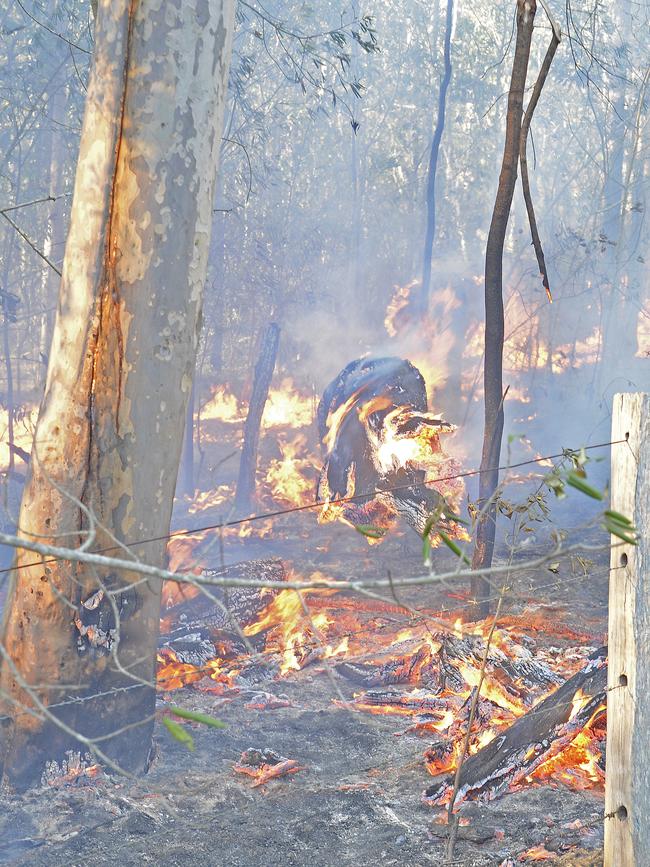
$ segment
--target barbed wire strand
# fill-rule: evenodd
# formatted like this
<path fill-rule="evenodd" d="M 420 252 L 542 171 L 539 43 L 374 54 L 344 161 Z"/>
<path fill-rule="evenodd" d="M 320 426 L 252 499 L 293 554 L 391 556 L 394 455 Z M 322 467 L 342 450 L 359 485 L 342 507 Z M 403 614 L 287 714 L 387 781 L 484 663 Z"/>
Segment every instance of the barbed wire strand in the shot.
<path fill-rule="evenodd" d="M 414 488 L 412 483 L 371 491 L 361 494 L 310 503 L 285 509 L 272 511 L 194 528 L 188 528 L 174 531 L 164 535 L 137 540 L 99 549 L 92 553 L 103 554 L 124 547 L 134 547 L 215 530 L 222 532 L 228 528 L 284 516 L 325 506 L 337 505 L 371 498 L 375 496 Z M 488 469 L 484 472 L 516 469 L 525 466 L 565 457 L 575 450 L 568 449 L 560 453 L 542 456 L 511 464 Z M 421 484 L 425 486 L 451 480 L 479 475 L 481 470 L 475 469 L 458 473 L 425 480 Z M 63 557 L 54 557 L 47 560 L 41 560 L 0 569 L 0 575 L 19 569 L 23 569 L 63 560 Z M 584 451 L 593 450 L 629 442 L 626 438 L 619 440 L 585 446 Z"/>
<path fill-rule="evenodd" d="M 173 678 L 159 679 L 154 683 L 144 683 L 139 682 L 123 687 L 118 687 L 85 696 L 70 698 L 48 705 L 48 709 L 74 704 L 82 704 L 92 700 L 140 688 L 155 689 L 157 685 L 165 692 L 165 687 L 160 685 Z M 617 569 L 625 567 L 610 567 L 598 573 L 587 573 L 580 575 L 574 575 L 536 586 L 536 591 L 604 577 Z M 428 620 L 441 615 L 453 613 L 472 607 L 475 603 L 471 602 L 453 608 L 449 611 L 442 609 L 435 613 L 423 610 L 417 618 L 404 618 L 404 624 Z M 376 631 L 395 627 L 395 622 L 381 626 L 368 624 L 362 628 L 336 634 L 335 640 L 339 641 L 346 637 L 352 637 L 366 633 L 371 628 Z M 214 671 L 214 667 L 205 666 L 194 666 L 194 670 L 186 673 L 187 677 L 202 673 L 206 675 Z M 310 640 L 305 642 L 291 645 L 292 649 L 305 649 L 312 650 L 319 645 L 316 641 Z M 256 656 L 281 655 L 289 648 L 286 646 L 268 651 L 257 652 Z M 389 648 L 378 648 L 374 655 L 378 656 L 386 652 Z M 168 645 L 161 645 L 159 652 L 164 651 Z M 0 716 L 0 720 L 10 719 L 10 716 Z M 182 688 L 191 686 L 191 682 L 184 684 Z M 513 596 L 512 592 L 508 591 L 505 596 Z M 174 679 L 183 676 L 174 674 Z M 468 635 L 476 634 L 468 630 Z M 449 632 L 454 630 L 447 625 Z M 618 685 L 609 689 L 618 689 Z M 499 598 L 496 594 L 493 598 Z M 22 713 L 28 713 L 27 709 Z"/>
<path fill-rule="evenodd" d="M 246 518 L 228 522 L 229 527 L 251 521 L 272 517 L 277 517 L 282 514 L 290 514 L 327 504 L 324 502 L 321 503 L 317 502 L 305 506 L 282 510 L 277 510 L 276 512 L 263 515 L 250 516 Z M 51 713 L 51 706 L 44 705 L 36 696 L 32 694 L 33 690 L 28 688 L 29 695 L 36 708 L 25 706 L 25 712 L 39 716 L 38 711 L 53 722 L 59 726 L 61 725 L 57 718 Z M 122 770 L 115 763 L 108 761 L 93 739 L 86 738 L 80 733 L 75 733 L 75 739 L 84 744 L 97 756 L 116 771 Z M 219 525 L 214 525 L 199 529 L 180 531 L 165 536 L 158 539 L 142 540 L 140 542 L 130 543 L 132 545 L 145 544 L 149 541 L 162 541 L 166 539 L 172 538 L 177 535 L 186 535 L 190 533 L 204 532 L 211 529 L 218 529 L 223 532 L 224 523 L 222 521 Z M 564 450 L 561 454 L 551 455 L 545 457 L 539 456 L 537 458 L 502 467 L 499 469 L 513 469 L 521 466 L 533 464 L 546 460 L 570 456 L 571 452 Z M 477 474 L 480 471 L 467 471 L 463 473 L 453 474 L 447 477 L 441 477 L 437 480 L 432 479 L 426 481 L 430 484 L 448 479 L 465 477 Z M 330 501 L 330 504 L 348 502 L 359 499 L 365 499 L 373 495 L 367 493 L 351 497 L 341 498 L 334 501 Z M 315 629 L 315 634 L 311 644 L 312 649 L 314 646 L 314 641 L 325 649 L 324 641 L 319 631 Z M 139 683 L 131 684 L 131 688 L 144 687 L 155 689 L 155 685 L 152 683 L 141 681 Z M 600 448 L 625 441 L 611 441 L 607 443 L 590 446 L 589 449 Z M 321 662 L 327 666 L 329 675 L 333 682 L 333 673 L 330 668 L 330 663 L 323 655 Z M 71 559 L 72 550 L 53 558 L 59 560 Z M 11 540 L 17 547 L 24 547 L 25 540 L 15 539 Z M 310 613 L 301 597 L 302 606 L 305 613 L 309 615 L 309 619 L 313 627 Z M 87 556 L 87 551 L 82 550 L 88 546 L 88 539 L 77 553 L 77 558 L 80 552 Z M 409 488 L 413 486 L 408 484 L 406 485 L 396 486 L 390 490 L 397 490 L 401 488 Z M 433 575 L 429 575 L 427 579 L 431 582 L 437 580 L 437 576 Z M 116 735 L 115 732 L 102 737 L 101 741 Z M 133 569 L 133 563 L 124 563 L 123 567 Z M 75 703 L 79 701 L 78 696 L 76 698 L 63 703 Z M 413 609 L 409 609 L 410 618 L 412 623 L 414 613 Z M 140 721 L 130 725 L 129 728 L 141 724 L 146 721 Z M 402 605 L 395 595 L 396 602 L 406 609 L 408 606 Z M 122 543 L 116 546 L 124 550 L 125 545 Z M 392 579 L 390 583 L 393 594 L 395 596 Z M 6 658 L 6 653 L 1 647 L 2 656 Z M 388 492 L 388 490 L 375 492 L 375 494 Z M 10 538 L 3 534 L 5 542 Z M 422 619 L 428 619 L 427 615 L 422 615 Z M 42 565 L 42 560 L 35 564 L 36 565 Z M 337 686 L 336 691 L 341 696 L 340 691 Z M 73 734 L 73 730 L 68 730 L 68 734 Z M 348 704 L 346 700 L 342 699 L 345 704 Z M 91 700 L 88 696 L 84 700 Z M 349 589 L 355 589 L 352 585 Z M 29 564 L 22 564 L 25 567 Z M 91 532 L 91 537 L 95 534 Z M 88 564 L 92 563 L 89 559 Z M 160 575 L 156 577 L 164 577 Z M 359 585 L 357 589 L 361 589 Z M 123 687 L 120 691 L 124 691 Z M 339 636 L 339 639 L 344 636 Z M 503 589 L 501 593 L 503 596 Z"/>

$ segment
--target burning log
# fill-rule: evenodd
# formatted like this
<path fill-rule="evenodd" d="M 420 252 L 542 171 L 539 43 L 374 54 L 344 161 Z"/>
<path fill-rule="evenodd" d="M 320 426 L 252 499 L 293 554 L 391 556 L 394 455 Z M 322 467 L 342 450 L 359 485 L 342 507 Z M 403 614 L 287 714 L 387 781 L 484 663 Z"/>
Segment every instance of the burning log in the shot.
<path fill-rule="evenodd" d="M 207 589 L 211 596 L 223 603 L 227 611 L 218 606 L 210 597 L 202 593 L 197 594 L 169 607 L 165 612 L 161 632 L 167 623 L 175 623 L 181 620 L 206 624 L 214 628 L 221 628 L 231 626 L 233 616 L 241 627 L 254 621 L 262 610 L 278 593 L 277 589 L 265 587 L 221 587 L 208 585 Z M 278 582 L 286 580 L 286 571 L 282 560 L 273 558 L 252 560 L 217 568 L 204 569 L 197 577 L 198 582 L 203 577 L 208 579 L 223 580 L 273 581 Z"/>
<path fill-rule="evenodd" d="M 485 638 L 480 634 L 458 636 L 440 631 L 427 633 L 426 640 L 419 638 L 411 642 L 404 642 L 404 648 L 397 654 L 395 644 L 386 649 L 385 656 L 376 653 L 369 662 L 361 660 L 340 662 L 336 667 L 337 671 L 352 682 L 369 688 L 382 687 L 400 684 L 422 685 L 431 693 L 439 694 L 446 690 L 459 694 L 476 677 L 475 673 L 483 652 Z M 534 695 L 557 686 L 560 680 L 544 661 L 518 646 L 516 655 L 510 656 L 496 647 L 491 647 L 486 670 L 492 690 L 500 692 L 505 706 L 509 702 L 524 705 L 531 703 Z M 366 702 L 370 692 L 359 699 Z M 410 643 L 414 645 L 412 650 L 405 647 Z"/>
<path fill-rule="evenodd" d="M 241 629 L 255 622 L 264 609 L 279 591 L 269 587 L 218 587 L 208 586 L 210 597 L 200 592 L 169 607 L 164 613 L 161 623 L 161 647 L 171 648 L 179 662 L 200 666 L 216 656 L 222 655 L 216 643 L 218 638 L 225 639 L 239 650 L 243 649 L 237 628 Z M 215 579 L 275 581 L 284 581 L 287 575 L 284 565 L 280 559 L 259 559 L 231 565 L 222 568 L 204 569 L 197 579 L 202 576 Z M 264 635 L 251 639 L 252 644 L 263 644 Z M 214 599 L 218 600 L 224 607 L 217 604 Z"/>
<path fill-rule="evenodd" d="M 463 763 L 456 803 L 468 797 L 489 800 L 524 781 L 542 765 L 564 750 L 584 728 L 590 725 L 604 711 L 606 690 L 606 649 L 602 648 L 593 654 L 586 666 L 530 711 L 515 722 L 486 746 Z M 431 785 L 424 794 L 424 800 L 433 805 L 444 805 L 450 798 L 454 785 L 453 776 Z"/>
<path fill-rule="evenodd" d="M 440 491 L 426 485 L 427 469 L 449 460 L 443 456 L 439 438 L 440 434 L 454 430 L 453 426 L 428 411 L 425 381 L 419 371 L 408 360 L 392 358 L 358 360 L 350 363 L 325 389 L 317 414 L 320 440 L 325 454 L 325 462 L 318 484 L 318 498 L 329 500 L 354 497 L 354 501 L 346 503 L 341 510 L 343 519 L 357 526 L 369 523 L 387 527 L 392 518 L 401 517 L 421 535 L 428 519 L 434 512 L 447 514 L 453 511 Z M 449 493 L 455 500 L 461 489 L 450 484 Z"/>

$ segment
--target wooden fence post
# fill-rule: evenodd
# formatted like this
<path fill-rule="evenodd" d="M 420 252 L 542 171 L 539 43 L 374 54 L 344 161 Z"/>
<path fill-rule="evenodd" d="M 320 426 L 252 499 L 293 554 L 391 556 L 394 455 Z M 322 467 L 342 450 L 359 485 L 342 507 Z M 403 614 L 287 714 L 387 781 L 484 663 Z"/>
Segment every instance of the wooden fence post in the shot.
<path fill-rule="evenodd" d="M 611 508 L 631 518 L 638 532 L 638 546 L 622 544 L 620 539 L 612 537 L 609 602 L 608 698 L 606 773 L 604 867 L 644 867 L 650 860 L 650 538 L 650 394 L 628 393 L 613 396 L 612 441 L 627 440 L 611 447 Z"/>

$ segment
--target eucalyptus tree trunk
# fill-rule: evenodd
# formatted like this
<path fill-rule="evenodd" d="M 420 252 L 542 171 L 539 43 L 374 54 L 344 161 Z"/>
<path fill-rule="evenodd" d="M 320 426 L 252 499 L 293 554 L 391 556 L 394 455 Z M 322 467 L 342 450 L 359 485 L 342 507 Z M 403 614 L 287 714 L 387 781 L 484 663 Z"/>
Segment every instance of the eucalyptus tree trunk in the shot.
<path fill-rule="evenodd" d="M 484 394 L 485 411 L 484 434 L 479 484 L 479 502 L 481 512 L 477 525 L 472 567 L 478 570 L 489 568 L 492 562 L 496 524 L 496 507 L 492 499 L 498 487 L 499 475 L 498 471 L 504 422 L 502 365 L 504 337 L 504 318 L 502 278 L 504 245 L 517 176 L 523 111 L 523 98 L 526 81 L 536 7 L 536 0 L 517 0 L 517 37 L 509 91 L 504 150 L 495 203 L 486 246 L 485 271 L 485 327 Z M 472 594 L 477 603 L 476 615 L 486 616 L 488 609 L 490 583 L 479 574 L 472 582 Z"/>
<path fill-rule="evenodd" d="M 152 565 L 165 562 L 165 541 L 133 545 L 168 533 L 187 405 L 192 384 L 212 218 L 212 205 L 234 21 L 234 0 L 99 0 L 93 61 L 80 148 L 72 212 L 47 378 L 20 515 L 21 534 L 76 546 L 88 538 L 90 516 L 96 526 L 95 549 L 121 542 Z M 150 749 L 154 706 L 154 669 L 160 606 L 160 583 L 136 581 L 136 575 L 102 572 L 67 562 L 42 561 L 28 552 L 18 550 L 5 612 L 0 680 L 0 776 L 19 788 L 39 779 L 45 760 L 62 761 L 67 750 L 88 751 L 132 773 L 146 769 Z"/>

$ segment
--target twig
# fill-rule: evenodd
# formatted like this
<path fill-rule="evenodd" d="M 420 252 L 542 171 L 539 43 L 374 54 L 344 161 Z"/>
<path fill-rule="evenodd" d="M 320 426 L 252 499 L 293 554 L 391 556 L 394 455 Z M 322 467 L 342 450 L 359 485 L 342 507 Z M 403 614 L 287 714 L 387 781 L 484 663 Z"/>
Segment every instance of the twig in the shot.
<path fill-rule="evenodd" d="M 10 224 L 15 230 L 25 241 L 38 256 L 60 276 L 62 276 L 62 273 L 43 252 L 39 250 L 31 240 L 20 228 L 4 211 L 0 211 L 0 213 Z"/>
<path fill-rule="evenodd" d="M 90 55 L 91 53 L 88 49 L 84 48 L 78 44 L 68 39 L 60 33 L 52 29 L 46 24 L 35 17 L 28 11 L 20 0 L 16 0 L 18 5 L 28 18 L 48 32 L 60 39 L 71 47 L 76 48 L 86 54 Z"/>
<path fill-rule="evenodd" d="M 448 580 L 472 577 L 476 573 L 473 569 L 458 570 L 437 574 L 428 574 L 398 580 L 392 579 L 372 579 L 350 580 L 321 578 L 309 581 L 288 581 L 196 575 L 172 571 L 137 561 L 127 561 L 90 552 L 44 544 L 0 531 L 0 543 L 16 548 L 26 549 L 45 556 L 52 555 L 58 559 L 89 564 L 113 570 L 123 570 L 164 581 L 221 587 L 264 587 L 280 589 L 324 589 L 360 591 L 373 588 L 412 587 L 443 583 Z M 609 548 L 609 544 L 597 545 L 578 543 L 563 548 L 559 540 L 551 551 L 537 558 L 518 563 L 516 567 L 509 563 L 501 566 L 493 566 L 481 570 L 481 574 L 506 575 L 514 570 L 535 569 L 561 556 L 574 553 L 602 551 Z M 31 565 L 43 565 L 41 560 Z"/>
<path fill-rule="evenodd" d="M 521 175 L 522 189 L 528 216 L 533 244 L 542 280 L 549 302 L 553 301 L 544 254 L 540 238 L 531 194 L 526 152 L 527 142 L 531 121 L 558 46 L 560 42 L 561 33 L 559 27 L 552 17 L 545 3 L 542 3 L 551 23 L 552 31 L 552 37 L 540 69 L 522 122 L 520 139 L 519 160 L 521 168 Z"/>
<path fill-rule="evenodd" d="M 468 750 L 472 726 L 482 687 L 492 638 L 500 612 L 506 588 L 504 586 L 499 597 L 489 633 L 487 637 L 479 671 L 479 678 L 477 686 L 472 697 L 467 727 L 456 769 L 453 788 L 447 811 L 449 833 L 445 856 L 445 864 L 453 863 L 453 858 L 458 826 L 458 817 L 454 816 L 453 809 L 460 785 L 460 780 L 463 764 Z"/>

